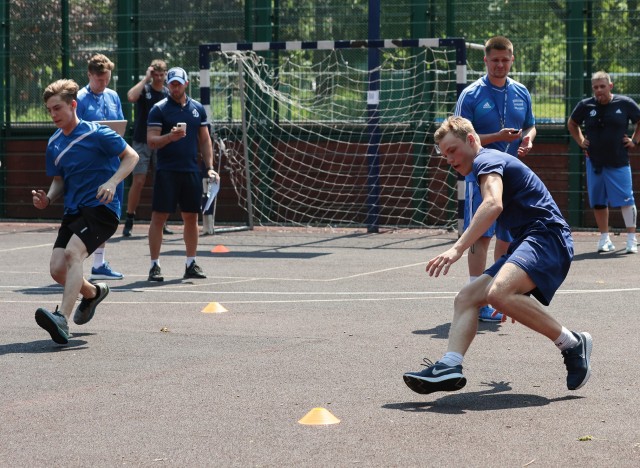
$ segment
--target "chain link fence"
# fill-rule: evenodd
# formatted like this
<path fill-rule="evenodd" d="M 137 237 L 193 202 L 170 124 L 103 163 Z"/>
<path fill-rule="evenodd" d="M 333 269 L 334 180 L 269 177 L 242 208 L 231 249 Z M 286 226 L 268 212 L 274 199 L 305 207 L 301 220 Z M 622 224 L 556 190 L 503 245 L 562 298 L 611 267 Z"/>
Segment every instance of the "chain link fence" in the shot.
<path fill-rule="evenodd" d="M 7 41 L 9 46 L 3 54 L 4 74 L 8 81 L 3 94 L 4 124 L 46 124 L 48 120 L 40 98 L 43 87 L 66 74 L 82 85 L 86 83 L 86 61 L 94 53 L 104 53 L 116 63 L 112 86 L 124 97 L 128 85 L 138 80 L 152 59 L 163 58 L 171 65 L 181 66 L 196 75 L 198 68 L 198 44 L 205 42 L 220 42 L 367 39 L 369 23 L 369 2 L 365 0 L 278 0 L 266 1 L 192 0 L 188 2 L 172 0 L 98 0 L 56 1 L 15 0 L 3 2 L 9 22 Z M 640 24 L 639 1 L 510 1 L 380 0 L 380 38 L 438 37 L 464 37 L 468 42 L 482 43 L 490 36 L 500 34 L 509 37 L 515 45 L 516 60 L 512 72 L 514 77 L 527 86 L 535 100 L 535 111 L 541 123 L 563 123 L 573 103 L 568 101 L 567 83 L 573 80 L 584 82 L 584 94 L 588 94 L 588 75 L 599 69 L 605 69 L 614 77 L 616 91 L 638 100 L 640 96 L 640 38 L 632 24 Z M 581 49 L 582 75 L 567 76 L 569 48 Z M 573 44 L 570 35 L 571 21 L 579 21 L 584 30 L 584 43 Z M 482 52 L 469 54 L 469 66 L 478 75 L 483 73 Z M 130 59 L 124 65 L 117 62 L 125 56 Z M 122 40 L 124 34 L 130 34 L 130 41 Z M 570 12 L 579 7 L 579 15 Z M 62 61 L 68 59 L 68 69 Z"/>

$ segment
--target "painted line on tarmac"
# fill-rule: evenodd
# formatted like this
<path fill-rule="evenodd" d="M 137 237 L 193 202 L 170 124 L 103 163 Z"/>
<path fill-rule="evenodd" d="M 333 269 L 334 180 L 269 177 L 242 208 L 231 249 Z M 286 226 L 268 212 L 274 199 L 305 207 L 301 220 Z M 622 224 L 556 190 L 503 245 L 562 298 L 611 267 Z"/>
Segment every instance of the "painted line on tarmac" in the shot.
<path fill-rule="evenodd" d="M 20 247 L 16 247 L 8 249 L 0 249 L 0 253 L 17 251 L 22 250 L 38 248 L 46 247 L 50 247 L 54 245 L 53 243 L 46 243 L 48 244 L 43 244 L 28 246 Z"/>

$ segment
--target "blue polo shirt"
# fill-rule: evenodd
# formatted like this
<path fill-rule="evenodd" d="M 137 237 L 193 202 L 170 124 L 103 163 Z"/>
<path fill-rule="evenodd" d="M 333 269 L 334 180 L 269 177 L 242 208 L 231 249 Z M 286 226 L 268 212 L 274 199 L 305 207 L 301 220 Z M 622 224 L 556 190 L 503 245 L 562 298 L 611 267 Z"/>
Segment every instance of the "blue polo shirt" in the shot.
<path fill-rule="evenodd" d="M 579 125 L 584 124 L 584 134 L 589 141 L 588 154 L 592 164 L 598 167 L 622 167 L 630 165 L 628 151 L 623 142 L 623 137 L 627 134 L 629 122 L 635 125 L 640 119 L 640 107 L 631 99 L 626 96 L 614 94 L 610 102 L 605 105 L 600 105 L 594 97 L 581 100 L 574 109 L 570 118 Z"/>
<path fill-rule="evenodd" d="M 503 128 L 525 129 L 535 125 L 535 119 L 532 108 L 531 96 L 524 85 L 508 77 L 504 87 L 498 88 L 491 84 L 486 74 L 464 89 L 457 102 L 454 115 L 463 117 L 471 121 L 476 133 L 480 134 L 497 133 Z M 504 141 L 493 142 L 484 146 L 506 152 L 517 157 L 517 150 L 522 140 L 517 140 L 509 143 Z"/>
<path fill-rule="evenodd" d="M 79 118 L 88 121 L 115 120 L 124 120 L 124 116 L 122 110 L 121 101 L 118 95 L 114 90 L 107 88 L 100 94 L 94 94 L 91 90 L 89 85 L 87 85 L 79 90 L 76 101 L 78 105 L 76 112 Z"/>
<path fill-rule="evenodd" d="M 124 151 L 127 145 L 124 139 L 108 127 L 92 122 L 81 120 L 68 137 L 59 128 L 49 139 L 46 151 L 46 172 L 48 176 L 61 176 L 64 181 L 64 214 L 77 214 L 82 207 L 96 207 L 104 204 L 96 198 L 99 186 L 109 180 L 118 169 L 120 165 L 119 155 Z M 113 200 L 106 206 L 114 212 L 120 218 L 122 200 L 120 191 L 116 190 Z"/>
<path fill-rule="evenodd" d="M 182 172 L 201 172 L 198 163 L 199 144 L 198 137 L 201 127 L 209 125 L 204 107 L 198 102 L 187 96 L 184 106 L 169 97 L 165 98 L 154 105 L 149 113 L 147 128 L 161 128 L 161 134 L 167 134 L 178 122 L 185 122 L 187 126 L 186 136 L 177 141 L 172 142 L 157 150 L 157 170 L 164 170 Z"/>

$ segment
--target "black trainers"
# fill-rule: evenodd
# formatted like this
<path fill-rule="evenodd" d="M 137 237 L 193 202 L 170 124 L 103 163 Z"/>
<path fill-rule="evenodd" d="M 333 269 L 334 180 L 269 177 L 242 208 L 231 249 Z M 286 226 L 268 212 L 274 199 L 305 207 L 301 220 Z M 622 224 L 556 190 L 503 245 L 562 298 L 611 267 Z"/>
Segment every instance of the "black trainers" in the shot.
<path fill-rule="evenodd" d="M 148 281 L 153 281 L 160 282 L 164 281 L 164 277 L 162 276 L 161 269 L 159 265 L 154 263 L 153 267 L 151 268 L 149 272 Z"/>
<path fill-rule="evenodd" d="M 56 305 L 56 310 L 52 313 L 43 308 L 38 308 L 35 314 L 36 323 L 50 334 L 53 341 L 59 344 L 68 344 L 69 332 L 67 320 L 63 315 L 58 312 L 58 308 Z"/>
<path fill-rule="evenodd" d="M 123 232 L 123 236 L 126 237 L 131 237 L 132 233 L 133 224 L 134 224 L 135 217 L 130 215 L 127 215 L 127 217 L 125 221 Z"/>
<path fill-rule="evenodd" d="M 572 332 L 579 342 L 575 347 L 562 351 L 562 353 L 567 371 L 567 388 L 570 390 L 576 390 L 585 385 L 589 378 L 591 373 L 590 358 L 592 347 L 592 338 L 589 333 L 583 332 L 582 333 Z"/>
<path fill-rule="evenodd" d="M 76 309 L 73 318 L 74 324 L 81 325 L 88 323 L 93 318 L 97 306 L 109 293 L 109 288 L 107 284 L 103 283 L 96 283 L 95 286 L 97 290 L 97 295 L 93 298 L 82 298 L 80 303 Z"/>
<path fill-rule="evenodd" d="M 174 233 L 175 232 L 171 230 L 167 227 L 166 223 L 163 227 L 163 235 L 173 235 Z"/>
<path fill-rule="evenodd" d="M 403 379 L 406 385 L 416 393 L 425 394 L 441 391 L 456 391 L 462 389 L 466 384 L 466 379 L 462 373 L 462 365 L 452 366 L 446 365 L 440 362 L 433 363 L 425 358 L 425 362 L 428 367 L 419 372 L 408 372 L 403 375 Z"/>
<path fill-rule="evenodd" d="M 185 279 L 202 279 L 206 278 L 206 276 L 200 267 L 199 267 L 194 260 L 189 267 L 185 267 L 185 273 L 183 277 Z"/>

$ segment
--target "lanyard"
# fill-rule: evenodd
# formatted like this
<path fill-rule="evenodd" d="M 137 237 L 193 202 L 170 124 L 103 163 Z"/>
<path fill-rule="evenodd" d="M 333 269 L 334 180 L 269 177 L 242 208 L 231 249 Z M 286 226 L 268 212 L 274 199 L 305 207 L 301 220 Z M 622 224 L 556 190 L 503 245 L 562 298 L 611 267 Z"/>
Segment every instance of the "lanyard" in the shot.
<path fill-rule="evenodd" d="M 507 109 L 508 93 L 508 89 L 509 87 L 507 83 L 503 95 L 504 96 L 503 101 L 503 109 L 501 114 L 500 107 L 495 97 L 495 92 L 502 92 L 496 88 L 492 86 L 491 89 L 491 95 L 497 110 L 499 116 L 499 120 L 501 129 L 505 128 L 506 122 Z"/>
<path fill-rule="evenodd" d="M 505 128 L 506 123 L 507 107 L 508 97 L 509 83 L 507 79 L 504 91 L 502 113 L 500 111 L 500 107 L 495 97 L 495 92 L 500 92 L 502 91 L 496 88 L 489 82 L 491 92 L 491 96 L 499 116 L 500 127 L 501 129 Z M 508 152 L 510 146 L 510 142 L 505 146 L 504 152 Z"/>

